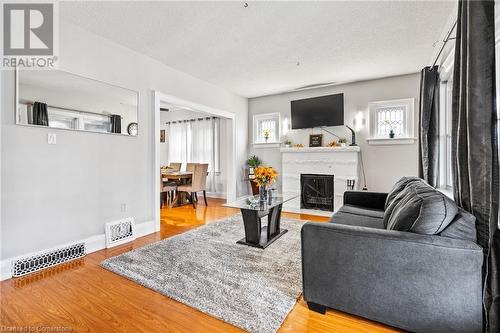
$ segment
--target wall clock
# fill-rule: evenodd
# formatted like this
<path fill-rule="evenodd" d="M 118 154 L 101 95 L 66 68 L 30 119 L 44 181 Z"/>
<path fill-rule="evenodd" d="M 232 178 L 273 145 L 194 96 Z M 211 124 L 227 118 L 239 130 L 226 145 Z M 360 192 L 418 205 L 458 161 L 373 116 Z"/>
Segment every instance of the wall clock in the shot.
<path fill-rule="evenodd" d="M 132 136 L 137 136 L 138 130 L 138 124 L 135 122 L 133 122 L 128 125 L 127 130 L 128 134 Z"/>

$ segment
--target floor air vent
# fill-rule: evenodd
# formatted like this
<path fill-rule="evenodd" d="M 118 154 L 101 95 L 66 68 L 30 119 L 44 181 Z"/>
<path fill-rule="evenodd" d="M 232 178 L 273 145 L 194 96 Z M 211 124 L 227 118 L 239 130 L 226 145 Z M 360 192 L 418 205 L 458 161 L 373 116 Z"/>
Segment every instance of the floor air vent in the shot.
<path fill-rule="evenodd" d="M 85 256 L 86 253 L 85 248 L 85 243 L 82 242 L 43 253 L 39 254 L 16 260 L 13 263 L 13 277 L 18 277 L 44 269 L 55 265 L 63 263 Z"/>
<path fill-rule="evenodd" d="M 107 223 L 106 223 L 105 227 L 106 239 L 106 247 L 108 248 L 119 245 L 124 243 L 129 242 L 135 239 L 134 223 L 133 218 L 129 218 L 121 220 Z"/>

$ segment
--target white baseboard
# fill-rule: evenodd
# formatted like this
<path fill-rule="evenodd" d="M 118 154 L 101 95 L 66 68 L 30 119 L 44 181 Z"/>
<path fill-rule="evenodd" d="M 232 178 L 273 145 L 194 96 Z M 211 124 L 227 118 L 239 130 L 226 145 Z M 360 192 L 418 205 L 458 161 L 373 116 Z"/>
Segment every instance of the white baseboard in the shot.
<path fill-rule="evenodd" d="M 86 254 L 91 253 L 105 248 L 105 234 L 101 234 L 103 235 L 96 235 L 82 240 L 86 245 Z"/>
<path fill-rule="evenodd" d="M 86 253 L 88 254 L 104 249 L 106 246 L 105 237 L 105 233 L 97 235 L 91 236 L 87 238 L 73 241 L 73 242 L 60 245 L 38 251 L 25 254 L 0 261 L 0 281 L 12 278 L 12 262 L 18 259 L 34 255 L 45 253 L 52 250 L 76 243 L 84 242 L 86 247 Z M 144 236 L 155 232 L 155 225 L 154 221 L 147 221 L 135 225 L 136 234 L 136 238 Z"/>
<path fill-rule="evenodd" d="M 222 192 L 207 192 L 206 195 L 207 197 L 214 198 L 218 198 L 225 199 L 227 198 L 226 193 Z"/>
<path fill-rule="evenodd" d="M 137 238 L 142 237 L 144 236 L 155 232 L 155 221 L 149 221 L 147 222 L 143 222 L 135 225 L 136 237 Z"/>
<path fill-rule="evenodd" d="M 12 260 L 10 259 L 6 259 L 8 260 L 2 260 L 0 263 L 0 281 L 2 281 L 8 279 L 12 277 Z"/>
<path fill-rule="evenodd" d="M 312 215 L 317 216 L 330 217 L 335 213 L 333 212 L 319 210 L 305 209 L 298 208 L 288 207 L 287 207 L 284 205 L 282 209 L 283 212 Z"/>

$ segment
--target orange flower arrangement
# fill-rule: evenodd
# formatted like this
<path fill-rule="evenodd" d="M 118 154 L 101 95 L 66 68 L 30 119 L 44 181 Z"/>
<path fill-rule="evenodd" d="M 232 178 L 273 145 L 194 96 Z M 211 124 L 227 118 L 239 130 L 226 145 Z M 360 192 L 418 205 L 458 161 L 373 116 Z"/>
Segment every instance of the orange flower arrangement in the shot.
<path fill-rule="evenodd" d="M 257 167 L 254 172 L 255 178 L 253 181 L 256 182 L 259 187 L 266 186 L 267 186 L 275 182 L 278 175 L 277 171 L 271 167 Z"/>

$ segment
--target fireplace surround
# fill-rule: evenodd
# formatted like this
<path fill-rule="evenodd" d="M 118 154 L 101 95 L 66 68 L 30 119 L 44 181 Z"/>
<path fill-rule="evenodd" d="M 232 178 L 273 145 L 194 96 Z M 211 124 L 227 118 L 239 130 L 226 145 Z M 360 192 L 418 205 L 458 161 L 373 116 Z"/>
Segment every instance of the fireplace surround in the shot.
<path fill-rule="evenodd" d="M 282 155 L 282 167 L 281 174 L 283 194 L 298 196 L 283 205 L 283 211 L 304 214 L 308 214 L 326 216 L 331 216 L 336 209 L 340 208 L 343 204 L 343 195 L 346 190 L 357 190 L 359 182 L 359 158 L 360 146 L 354 146 L 352 147 L 314 147 L 292 148 L 281 148 L 280 151 Z M 334 198 L 333 211 L 314 208 L 313 209 L 303 208 L 301 204 L 301 174 L 334 175 L 333 184 Z"/>
<path fill-rule="evenodd" d="M 334 175 L 320 174 L 301 174 L 300 177 L 301 201 L 299 206 L 303 209 L 321 210 L 333 212 L 334 210 L 334 201 L 335 197 L 334 186 Z"/>

